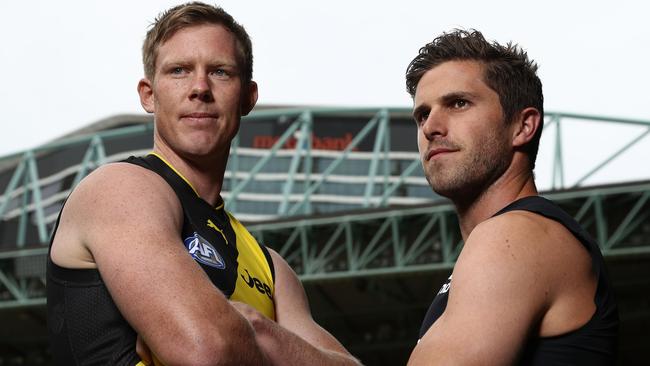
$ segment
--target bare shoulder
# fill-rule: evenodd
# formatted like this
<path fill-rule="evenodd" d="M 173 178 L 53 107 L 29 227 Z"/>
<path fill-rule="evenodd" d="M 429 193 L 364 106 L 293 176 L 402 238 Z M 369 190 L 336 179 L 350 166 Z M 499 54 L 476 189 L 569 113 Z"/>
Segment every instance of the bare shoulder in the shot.
<path fill-rule="evenodd" d="M 495 264 L 516 259 L 521 260 L 523 255 L 527 254 L 527 246 L 529 251 L 533 247 L 525 243 L 529 243 L 530 233 L 540 229 L 534 219 L 521 214 L 517 213 L 508 213 L 488 219 L 475 227 L 465 241 L 464 246 L 458 261 L 461 265 L 465 261 L 470 261 L 479 260 L 483 262 L 489 261 Z"/>
<path fill-rule="evenodd" d="M 541 317 L 550 304 L 549 293 L 554 285 L 552 279 L 553 264 L 548 255 L 546 223 L 538 219 L 536 215 L 521 211 L 515 211 L 491 218 L 478 225 L 469 236 L 454 268 L 452 289 L 449 300 L 449 312 L 453 313 L 455 309 L 462 309 L 462 313 L 475 313 L 487 317 L 489 313 L 496 314 L 495 307 L 499 304 L 508 303 L 513 314 L 518 312 L 521 320 L 525 319 L 518 327 L 517 333 L 524 334 L 535 319 Z"/>
<path fill-rule="evenodd" d="M 275 277 L 275 293 L 274 300 L 276 304 L 276 310 L 280 310 L 276 315 L 279 322 L 282 322 L 284 314 L 281 310 L 284 308 L 293 308 L 295 313 L 299 312 L 311 317 L 305 292 L 301 283 L 295 272 L 281 255 L 274 250 L 267 247 L 273 262 Z"/>
<path fill-rule="evenodd" d="M 576 239 L 561 224 L 536 214 L 525 211 L 512 211 L 489 219 L 476 226 L 467 239 L 455 269 L 454 280 L 458 281 L 462 275 L 455 272 L 467 272 L 471 275 L 481 271 L 484 278 L 487 270 L 498 281 L 504 281 L 527 292 L 541 291 L 541 296 L 551 290 L 558 270 L 571 264 L 566 261 L 567 256 L 572 255 L 581 250 L 579 243 L 566 245 Z"/>
<path fill-rule="evenodd" d="M 92 252 L 104 249 L 97 247 L 111 238 L 116 238 L 136 228 L 154 226 L 171 229 L 180 226 L 182 219 L 180 205 L 172 190 L 159 175 L 149 170 L 129 163 L 112 163 L 99 168 L 82 180 L 69 197 L 63 210 L 52 249 L 52 257 L 55 263 L 72 268 L 95 268 L 96 257 Z M 119 248 L 115 246 L 104 246 L 104 248 Z"/>
<path fill-rule="evenodd" d="M 543 261 L 539 254 L 542 250 L 534 244 L 544 229 L 536 218 L 525 213 L 513 212 L 491 218 L 476 226 L 467 239 L 453 270 L 453 277 L 445 311 L 421 339 L 412 356 L 412 364 L 513 364 L 523 342 L 545 312 L 549 303 L 547 295 Z"/>
<path fill-rule="evenodd" d="M 177 204 L 173 191 L 160 176 L 150 170 L 128 163 L 112 163 L 99 168 L 84 179 L 70 196 L 67 205 L 71 206 L 71 211 L 83 213 L 83 217 L 95 217 L 114 216 L 113 219 L 118 219 L 133 210 L 140 213 L 145 209 L 170 208 Z M 157 210 L 155 210 L 149 214 L 156 215 Z"/>
<path fill-rule="evenodd" d="M 442 364 L 513 364 L 524 342 L 532 333 L 541 336 L 551 336 L 565 333 L 584 323 L 593 312 L 587 304 L 593 303 L 593 287 L 586 286 L 589 269 L 589 256 L 568 230 L 562 224 L 536 214 L 524 211 L 512 211 L 489 219 L 476 226 L 467 239 L 453 271 L 453 281 L 449 290 L 446 310 L 423 337 L 412 355 L 413 364 L 429 364 L 433 359 Z M 582 312 L 575 309 L 587 309 Z"/>
<path fill-rule="evenodd" d="M 266 247 L 270 255 L 276 276 L 276 278 L 283 279 L 288 276 L 290 279 L 294 279 L 299 282 L 297 276 L 293 270 L 283 257 L 272 248 Z"/>
<path fill-rule="evenodd" d="M 488 257 L 499 262 L 514 260 L 527 262 L 532 261 L 541 253 L 546 252 L 548 246 L 553 245 L 552 237 L 558 234 L 553 232 L 560 228 L 554 225 L 560 225 L 539 215 L 525 211 L 512 211 L 489 219 L 476 226 L 467 239 L 464 251 L 468 253 L 480 252 L 482 256 L 487 252 L 494 253 Z"/>
<path fill-rule="evenodd" d="M 526 211 L 511 211 L 489 219 L 476 226 L 467 239 L 465 252 L 469 254 L 477 253 L 483 256 L 487 255 L 490 259 L 495 260 L 502 264 L 514 260 L 526 266 L 526 270 L 553 270 L 549 264 L 562 259 L 563 255 L 570 254 L 587 254 L 583 247 L 572 234 L 561 224 L 553 220 L 537 214 Z M 538 264 L 532 268 L 528 266 Z"/>
<path fill-rule="evenodd" d="M 332 351 L 344 356 L 347 361 L 340 364 L 358 364 L 356 361 L 352 362 L 347 358 L 350 356 L 346 349 L 326 330 L 316 323 L 312 317 L 308 299 L 302 284 L 294 271 L 281 255 L 272 249 L 268 248 L 270 254 L 272 258 L 275 270 L 276 278 L 274 299 L 276 308 L 276 320 L 279 325 L 293 333 L 314 346 L 325 350 Z"/>
<path fill-rule="evenodd" d="M 492 289 L 494 293 L 505 300 L 514 301 L 514 297 L 526 294 L 530 301 L 527 305 L 542 311 L 541 316 L 550 308 L 567 292 L 567 283 L 589 281 L 591 262 L 589 254 L 578 240 L 561 224 L 555 221 L 527 211 L 511 211 L 485 221 L 476 227 L 469 236 L 454 270 L 454 286 L 467 282 L 469 288 L 477 284 Z"/>
<path fill-rule="evenodd" d="M 274 295 L 274 299 L 276 314 L 276 321 L 283 326 L 298 333 L 299 328 L 304 326 L 305 322 L 311 322 L 312 319 L 308 301 L 303 287 L 297 275 L 283 257 L 271 248 L 267 248 L 272 259 L 275 272 Z"/>
<path fill-rule="evenodd" d="M 149 194 L 166 193 L 171 192 L 171 189 L 158 174 L 142 167 L 128 163 L 111 163 L 103 166 L 93 172 L 85 178 L 82 181 L 71 196 L 73 200 L 77 194 L 81 198 L 94 197 L 99 203 L 103 200 L 114 201 L 120 197 L 111 197 L 110 194 L 121 195 L 146 196 Z"/>
<path fill-rule="evenodd" d="M 234 339 L 249 339 L 248 328 L 221 292 L 217 290 L 206 273 L 188 253 L 183 243 L 182 232 L 183 214 L 179 200 L 164 179 L 147 169 L 127 163 L 115 163 L 100 168 L 87 177 L 72 194 L 63 212 L 61 232 L 57 231 L 53 251 L 58 244 L 77 243 L 67 249 L 85 247 L 119 311 L 155 354 L 166 364 L 193 364 L 189 361 L 168 361 L 198 355 L 215 357 L 224 351 L 230 342 L 229 336 L 235 334 Z M 177 352 L 177 344 L 190 345 L 187 354 Z"/>

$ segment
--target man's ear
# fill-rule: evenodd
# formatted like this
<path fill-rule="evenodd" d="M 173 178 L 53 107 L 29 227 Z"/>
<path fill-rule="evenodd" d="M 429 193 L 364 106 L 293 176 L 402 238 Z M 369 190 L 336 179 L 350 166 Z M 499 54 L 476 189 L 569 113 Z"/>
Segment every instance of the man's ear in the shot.
<path fill-rule="evenodd" d="M 512 143 L 514 147 L 520 147 L 526 144 L 533 139 L 542 122 L 540 113 L 536 108 L 530 107 L 520 112 L 515 123 L 515 128 L 513 132 L 513 138 Z"/>
<path fill-rule="evenodd" d="M 146 78 L 144 78 L 139 81 L 137 88 L 138 93 L 140 98 L 140 102 L 144 110 L 149 113 L 154 113 L 154 104 L 153 89 L 151 81 Z"/>
<path fill-rule="evenodd" d="M 240 105 L 241 111 L 241 115 L 244 116 L 248 115 L 255 105 L 257 101 L 258 97 L 258 87 L 255 81 L 250 81 L 243 91 L 242 95 L 241 106 Z"/>

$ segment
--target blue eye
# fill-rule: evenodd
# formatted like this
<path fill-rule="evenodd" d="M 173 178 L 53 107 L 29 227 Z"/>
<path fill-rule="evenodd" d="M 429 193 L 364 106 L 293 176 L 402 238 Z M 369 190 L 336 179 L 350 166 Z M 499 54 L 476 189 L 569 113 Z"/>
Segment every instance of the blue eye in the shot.
<path fill-rule="evenodd" d="M 171 69 L 171 73 L 174 74 L 180 74 L 184 71 L 182 67 L 175 67 Z"/>
<path fill-rule="evenodd" d="M 225 76 L 229 75 L 228 74 L 226 70 L 219 68 L 212 71 L 212 74 L 220 77 Z"/>

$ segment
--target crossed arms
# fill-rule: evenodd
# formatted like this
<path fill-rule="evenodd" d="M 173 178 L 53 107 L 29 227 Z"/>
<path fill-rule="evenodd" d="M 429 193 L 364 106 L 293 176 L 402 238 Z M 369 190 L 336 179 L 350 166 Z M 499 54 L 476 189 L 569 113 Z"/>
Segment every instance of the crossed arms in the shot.
<path fill-rule="evenodd" d="M 275 364 L 354 365 L 359 364 L 332 336 L 313 321 L 303 289 L 295 274 L 280 256 L 272 252 L 276 275 L 275 307 L 277 323 L 267 320 L 251 308 L 228 301 L 177 241 L 182 223 L 182 209 L 172 189 L 155 173 L 127 163 L 106 165 L 92 173 L 77 187 L 66 203 L 52 250 L 52 260 L 60 266 L 72 268 L 97 268 L 119 310 L 159 361 L 166 365 L 256 365 Z"/>

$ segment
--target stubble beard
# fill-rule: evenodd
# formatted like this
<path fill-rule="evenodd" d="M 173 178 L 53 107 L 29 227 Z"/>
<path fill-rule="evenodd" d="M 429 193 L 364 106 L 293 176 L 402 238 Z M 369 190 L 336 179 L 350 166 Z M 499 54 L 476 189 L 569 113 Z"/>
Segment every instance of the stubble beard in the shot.
<path fill-rule="evenodd" d="M 483 193 L 505 172 L 510 164 L 509 156 L 502 142 L 497 139 L 495 135 L 487 136 L 485 143 L 480 144 L 478 148 L 471 151 L 468 157 L 459 162 L 444 165 L 435 163 L 425 166 L 425 175 L 429 184 L 436 193 L 450 199 L 458 207 L 465 207 L 478 200 Z"/>

